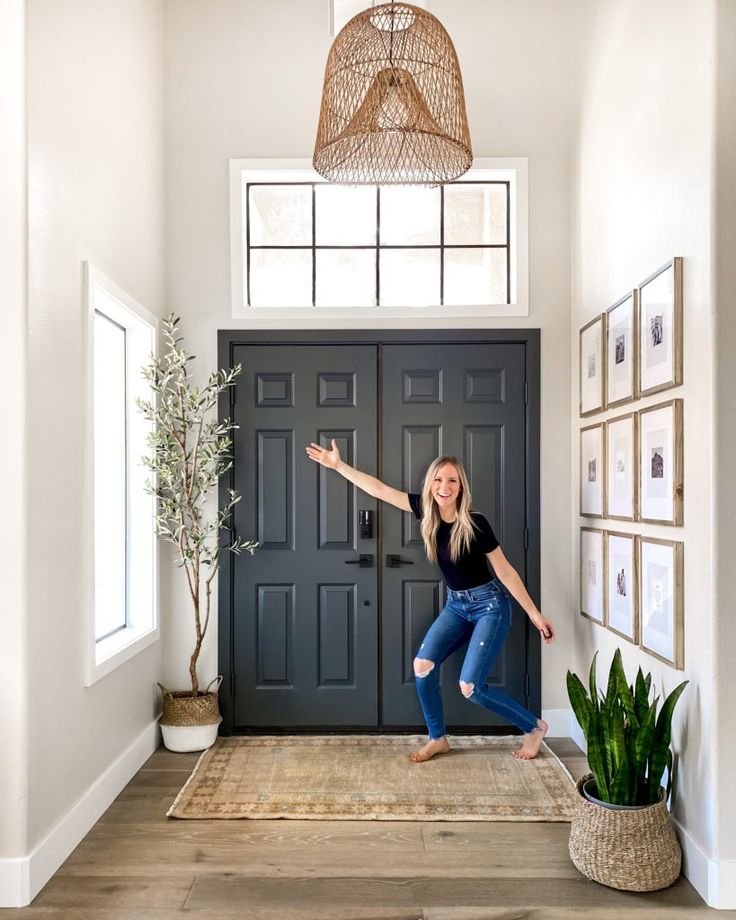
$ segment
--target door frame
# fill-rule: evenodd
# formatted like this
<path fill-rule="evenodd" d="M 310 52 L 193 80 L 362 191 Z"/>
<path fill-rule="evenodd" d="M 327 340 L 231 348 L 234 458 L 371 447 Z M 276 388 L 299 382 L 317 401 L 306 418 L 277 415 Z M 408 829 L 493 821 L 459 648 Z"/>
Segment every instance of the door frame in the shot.
<path fill-rule="evenodd" d="M 267 330 L 234 329 L 218 331 L 218 368 L 233 367 L 233 348 L 244 345 L 305 345 L 472 344 L 522 344 L 525 349 L 526 410 L 525 425 L 525 524 L 528 534 L 524 571 L 519 573 L 532 596 L 540 600 L 541 566 L 540 499 L 540 329 L 421 329 Z M 235 692 L 234 656 L 234 570 L 231 553 L 223 548 L 218 576 L 218 657 L 219 673 L 223 678 L 219 699 L 223 720 L 220 726 L 220 735 L 231 735 L 233 731 L 233 700 Z M 525 705 L 533 712 L 541 712 L 541 646 L 536 631 L 526 619 L 527 696 Z M 235 393 L 234 388 L 221 396 L 218 409 L 220 419 L 232 417 Z M 220 508 L 228 501 L 228 489 L 234 486 L 234 470 L 220 479 L 218 499 Z M 350 733 L 358 733 L 361 729 L 350 729 Z"/>

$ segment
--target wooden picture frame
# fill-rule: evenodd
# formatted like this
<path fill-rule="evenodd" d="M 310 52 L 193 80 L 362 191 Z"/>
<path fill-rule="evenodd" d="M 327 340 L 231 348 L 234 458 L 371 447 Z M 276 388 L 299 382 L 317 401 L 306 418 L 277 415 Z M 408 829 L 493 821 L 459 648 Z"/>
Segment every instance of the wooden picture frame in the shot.
<path fill-rule="evenodd" d="M 606 407 L 610 408 L 633 401 L 637 397 L 638 337 L 638 290 L 634 289 L 616 302 L 606 312 L 605 340 L 606 344 Z"/>
<path fill-rule="evenodd" d="M 638 509 L 639 462 L 638 441 L 638 412 L 633 412 L 607 420 L 606 425 L 606 516 L 615 520 L 636 521 Z"/>
<path fill-rule="evenodd" d="M 579 413 L 581 417 L 586 417 L 605 408 L 605 377 L 604 314 L 600 314 L 580 329 L 579 336 Z"/>
<path fill-rule="evenodd" d="M 683 402 L 681 398 L 668 401 L 638 411 L 639 479 L 638 519 L 643 522 L 679 526 L 683 525 L 683 495 L 684 489 L 683 466 Z"/>
<path fill-rule="evenodd" d="M 684 544 L 680 541 L 671 541 L 639 536 L 639 548 L 640 647 L 649 654 L 679 670 L 684 669 Z"/>
<path fill-rule="evenodd" d="M 639 396 L 650 395 L 683 383 L 683 334 L 682 257 L 675 257 L 657 270 L 638 285 L 638 366 Z"/>
<path fill-rule="evenodd" d="M 580 611 L 581 615 L 605 627 L 605 602 L 604 598 L 605 584 L 605 568 L 604 537 L 605 531 L 591 528 L 580 527 Z"/>
<path fill-rule="evenodd" d="M 635 645 L 639 642 L 638 548 L 636 535 L 607 531 L 605 545 L 605 623 L 609 630 Z"/>
<path fill-rule="evenodd" d="M 604 518 L 606 504 L 605 423 L 600 422 L 580 429 L 579 480 L 580 484 L 579 495 L 580 516 Z"/>

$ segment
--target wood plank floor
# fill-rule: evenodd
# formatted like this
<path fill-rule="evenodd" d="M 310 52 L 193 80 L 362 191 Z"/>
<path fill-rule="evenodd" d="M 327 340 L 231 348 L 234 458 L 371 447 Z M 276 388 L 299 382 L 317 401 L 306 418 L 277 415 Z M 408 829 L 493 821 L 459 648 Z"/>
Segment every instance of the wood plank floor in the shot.
<path fill-rule="evenodd" d="M 28 908 L 0 910 L 0 920 L 212 920 L 231 917 L 253 920 L 573 920 L 634 920 L 735 918 L 736 911 L 710 911 L 683 877 L 668 890 L 645 895 L 617 892 L 583 878 L 572 865 L 567 854 L 568 823 L 323 821 L 272 820 L 194 821 L 167 819 L 165 813 L 199 756 L 157 750 Z M 576 778 L 585 770 L 585 758 L 571 741 L 557 739 L 549 743 Z"/>

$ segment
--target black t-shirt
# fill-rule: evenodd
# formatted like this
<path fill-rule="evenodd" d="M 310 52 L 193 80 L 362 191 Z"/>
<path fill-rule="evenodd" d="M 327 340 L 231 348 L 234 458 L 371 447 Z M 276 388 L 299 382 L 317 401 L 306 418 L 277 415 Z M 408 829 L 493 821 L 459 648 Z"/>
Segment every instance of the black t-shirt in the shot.
<path fill-rule="evenodd" d="M 453 524 L 441 521 L 437 534 L 437 551 L 438 563 L 448 587 L 454 590 L 467 590 L 486 583 L 491 580 L 492 574 L 486 555 L 496 549 L 499 545 L 490 524 L 482 514 L 474 511 L 470 513 L 475 527 L 475 534 L 468 551 L 461 552 L 456 562 L 451 561 L 449 543 Z M 411 508 L 416 518 L 422 519 L 421 495 L 415 493 L 408 493 Z"/>

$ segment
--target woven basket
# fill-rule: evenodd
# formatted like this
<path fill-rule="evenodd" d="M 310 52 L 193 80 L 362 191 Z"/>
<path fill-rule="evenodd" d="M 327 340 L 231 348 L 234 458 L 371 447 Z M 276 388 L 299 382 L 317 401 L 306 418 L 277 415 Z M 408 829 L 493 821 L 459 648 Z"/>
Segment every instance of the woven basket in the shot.
<path fill-rule="evenodd" d="M 578 799 L 571 825 L 569 852 L 573 863 L 583 875 L 609 887 L 632 891 L 651 891 L 669 887 L 680 876 L 681 850 L 672 825 L 663 795 L 658 803 L 638 809 L 621 811 L 609 809 L 590 802 L 583 797 L 582 786 L 593 774 L 587 774 L 577 781 Z"/>
<path fill-rule="evenodd" d="M 211 681 L 205 691 L 199 691 L 196 697 L 192 696 L 191 691 L 177 691 L 171 692 L 159 683 L 163 700 L 163 711 L 160 721 L 161 725 L 184 726 L 194 726 L 219 724 L 222 720 L 218 704 L 218 689 L 222 680 L 221 676 Z M 217 680 L 214 690 L 209 690 Z"/>

